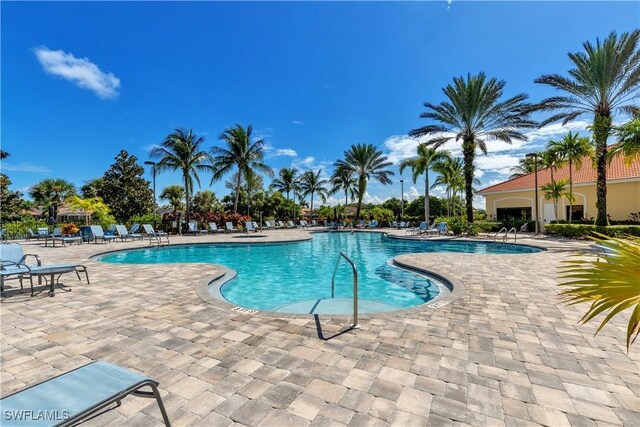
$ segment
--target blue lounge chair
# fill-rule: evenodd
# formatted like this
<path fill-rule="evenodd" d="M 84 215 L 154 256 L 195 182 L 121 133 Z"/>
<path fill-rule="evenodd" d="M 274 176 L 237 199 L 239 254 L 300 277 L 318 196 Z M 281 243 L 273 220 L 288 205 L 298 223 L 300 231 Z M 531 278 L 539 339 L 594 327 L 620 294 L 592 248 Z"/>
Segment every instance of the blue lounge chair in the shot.
<path fill-rule="evenodd" d="M 425 233 L 428 227 L 428 223 L 424 221 L 420 223 L 418 227 L 412 228 L 408 228 L 405 232 L 405 234 L 419 235 Z"/>
<path fill-rule="evenodd" d="M 233 226 L 233 223 L 229 221 L 225 223 L 226 231 L 229 232 L 239 232 L 239 230 Z"/>
<path fill-rule="evenodd" d="M 118 238 L 118 236 L 106 234 L 100 225 L 93 225 L 89 227 L 91 230 L 91 234 L 90 241 L 96 243 L 100 240 L 105 243 L 112 241 Z"/>
<path fill-rule="evenodd" d="M 248 221 L 246 222 L 245 223 L 245 230 L 247 234 L 252 231 L 255 232 L 259 231 L 258 230 L 254 228 L 253 222 L 249 221 Z"/>
<path fill-rule="evenodd" d="M 192 234 L 197 234 L 202 235 L 207 233 L 207 231 L 202 229 L 200 229 L 199 230 L 197 221 L 190 221 L 188 224 L 188 232 Z"/>
<path fill-rule="evenodd" d="M 281 222 L 280 219 L 278 222 L 277 220 L 276 226 L 277 230 L 279 227 L 279 229 L 286 228 L 286 227 L 282 220 Z"/>
<path fill-rule="evenodd" d="M 20 282 L 21 291 L 23 288 L 23 279 L 25 276 L 29 278 L 31 290 L 31 296 L 35 296 L 33 285 L 32 273 L 37 273 L 39 278 L 42 275 L 53 275 L 58 273 L 47 273 L 58 269 L 65 269 L 75 272 L 79 280 L 81 280 L 79 272 L 84 272 L 88 284 L 90 283 L 87 270 L 84 265 L 76 264 L 58 264 L 42 265 L 39 256 L 32 254 L 24 254 L 22 246 L 17 243 L 5 243 L 0 245 L 0 291 L 4 291 L 4 281 L 15 276 Z M 30 257 L 34 258 L 36 264 L 27 264 L 27 259 Z"/>
<path fill-rule="evenodd" d="M 146 236 L 149 240 L 151 246 L 155 242 L 159 246 L 165 242 L 162 241 L 166 241 L 166 245 L 170 243 L 168 233 L 161 231 L 157 231 L 149 224 L 142 224 Z"/>
<path fill-rule="evenodd" d="M 224 230 L 218 228 L 216 223 L 214 222 L 210 222 L 209 224 L 209 228 L 211 233 L 224 233 Z"/>
<path fill-rule="evenodd" d="M 128 239 L 134 240 L 137 239 L 142 239 L 142 235 L 138 234 L 133 234 L 129 233 L 124 225 L 115 225 L 115 230 L 117 233 L 117 237 L 119 237 L 122 241 L 126 241 Z"/>
<path fill-rule="evenodd" d="M 113 364 L 103 361 L 96 361 L 40 383 L 31 386 L 3 398 L 0 402 L 2 417 L 0 424 L 9 426 L 74 426 L 98 416 L 121 405 L 121 401 L 129 395 L 156 399 L 165 425 L 170 427 L 170 422 L 157 387 L 159 383 L 147 377 Z M 140 390 L 148 386 L 152 391 Z M 38 417 L 38 413 L 48 415 Z"/>
<path fill-rule="evenodd" d="M 275 224 L 270 221 L 265 221 L 266 227 L 267 229 L 271 229 L 275 230 L 276 228 Z"/>
<path fill-rule="evenodd" d="M 369 224 L 369 228 L 372 229 L 377 228 L 378 226 L 378 221 L 376 220 L 372 220 Z"/>

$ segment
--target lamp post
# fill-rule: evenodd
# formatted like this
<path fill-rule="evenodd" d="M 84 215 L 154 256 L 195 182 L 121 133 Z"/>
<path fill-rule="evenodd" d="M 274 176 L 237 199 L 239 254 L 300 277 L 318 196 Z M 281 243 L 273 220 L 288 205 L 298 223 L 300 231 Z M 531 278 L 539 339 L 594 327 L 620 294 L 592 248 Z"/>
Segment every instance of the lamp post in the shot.
<path fill-rule="evenodd" d="M 400 180 L 401 186 L 401 221 L 403 220 L 404 216 L 404 193 L 403 186 L 404 180 L 402 179 Z"/>
<path fill-rule="evenodd" d="M 153 215 L 153 225 L 154 229 L 157 227 L 156 222 L 157 203 L 156 200 L 156 166 L 157 166 L 156 162 L 150 161 L 143 162 L 147 165 L 151 165 L 152 167 L 153 185 L 153 204 L 154 208 Z"/>
<path fill-rule="evenodd" d="M 535 234 L 537 235 L 539 232 L 539 221 L 538 190 L 537 167 L 538 153 L 527 153 L 526 158 L 534 158 L 534 183 L 535 191 L 534 189 L 535 205 Z"/>

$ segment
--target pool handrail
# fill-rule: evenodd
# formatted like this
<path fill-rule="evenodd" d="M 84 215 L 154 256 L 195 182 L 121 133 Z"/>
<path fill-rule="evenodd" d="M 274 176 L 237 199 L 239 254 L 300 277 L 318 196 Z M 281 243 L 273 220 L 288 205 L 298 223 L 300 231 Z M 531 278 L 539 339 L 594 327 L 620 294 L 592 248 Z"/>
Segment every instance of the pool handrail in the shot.
<path fill-rule="evenodd" d="M 351 258 L 346 255 L 343 251 L 340 251 L 334 270 L 332 278 L 331 287 L 331 298 L 334 298 L 335 292 L 335 278 L 341 257 L 345 259 L 351 266 L 353 271 L 353 323 L 351 326 L 352 329 L 359 329 L 360 327 L 358 320 L 358 280 L 357 269 L 355 264 Z"/>

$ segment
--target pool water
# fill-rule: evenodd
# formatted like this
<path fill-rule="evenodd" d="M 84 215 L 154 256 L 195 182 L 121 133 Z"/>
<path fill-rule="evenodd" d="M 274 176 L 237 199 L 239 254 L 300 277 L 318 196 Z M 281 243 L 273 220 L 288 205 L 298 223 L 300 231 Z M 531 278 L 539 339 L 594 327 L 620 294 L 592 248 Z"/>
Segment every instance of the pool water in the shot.
<path fill-rule="evenodd" d="M 392 266 L 391 258 L 405 253 L 426 252 L 509 253 L 528 253 L 540 251 L 535 248 L 525 246 L 484 242 L 440 241 L 415 241 L 392 239 L 380 233 L 340 233 L 315 233 L 312 240 L 288 243 L 205 244 L 172 246 L 116 252 L 100 257 L 100 261 L 112 263 L 143 264 L 197 262 L 220 264 L 237 271 L 237 276 L 221 286 L 220 293 L 228 302 L 252 309 L 299 313 L 319 312 L 335 314 L 351 310 L 348 302 L 353 298 L 352 269 L 344 259 L 340 261 L 336 276 L 334 300 L 331 296 L 331 278 L 341 250 L 351 258 L 357 266 L 361 312 L 397 310 L 423 304 L 449 289 L 436 278 Z"/>

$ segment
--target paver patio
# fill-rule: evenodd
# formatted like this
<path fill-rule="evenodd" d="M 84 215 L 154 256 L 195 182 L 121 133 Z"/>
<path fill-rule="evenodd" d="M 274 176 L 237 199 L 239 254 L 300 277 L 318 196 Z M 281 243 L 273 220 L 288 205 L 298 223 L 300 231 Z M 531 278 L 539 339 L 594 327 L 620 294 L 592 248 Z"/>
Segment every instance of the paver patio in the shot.
<path fill-rule="evenodd" d="M 106 264 L 88 258 L 106 250 L 133 248 L 147 243 L 119 243 L 46 248 L 34 242 L 24 243 L 25 251 L 39 254 L 45 263 L 76 262 L 88 265 L 92 285 L 78 281 L 71 275 L 62 278 L 74 291 L 48 298 L 45 292 L 34 298 L 10 290 L 1 303 L 1 390 L 3 395 L 99 358 L 139 371 L 159 381 L 172 424 L 211 426 L 246 425 L 282 426 L 473 425 L 573 425 L 577 426 L 640 425 L 640 347 L 636 344 L 628 355 L 625 348 L 626 317 L 615 319 L 594 338 L 595 324 L 577 325 L 586 306 L 564 307 L 557 296 L 557 264 L 586 244 L 542 239 L 533 242 L 550 250 L 534 254 L 502 255 L 447 253 L 404 255 L 398 259 L 419 268 L 432 269 L 465 285 L 464 295 L 442 308 L 425 307 L 388 314 L 361 315 L 362 329 L 338 335 L 349 323 L 348 318 L 323 316 L 318 320 L 324 339 L 319 338 L 318 325 L 313 317 L 267 314 L 238 314 L 230 304 L 204 302 L 196 293 L 196 285 L 216 271 L 213 265 L 199 264 L 142 265 Z M 152 399 L 127 398 L 121 407 L 87 423 L 91 425 L 160 426 L 160 413 Z M 268 231 L 260 241 L 309 237 L 305 230 Z M 232 236 L 174 237 L 171 243 L 240 240 Z"/>

